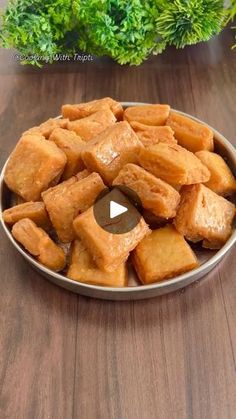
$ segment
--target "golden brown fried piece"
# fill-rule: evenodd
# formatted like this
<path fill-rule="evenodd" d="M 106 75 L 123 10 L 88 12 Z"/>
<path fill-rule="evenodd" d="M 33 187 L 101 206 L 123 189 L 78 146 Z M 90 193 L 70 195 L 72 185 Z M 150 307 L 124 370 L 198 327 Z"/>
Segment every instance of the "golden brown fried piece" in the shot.
<path fill-rule="evenodd" d="M 87 142 L 102 132 L 107 128 L 115 124 L 116 119 L 114 115 L 109 108 L 108 109 L 99 111 L 96 112 L 87 117 L 73 121 L 68 122 L 67 127 L 70 130 L 74 132 L 81 137 L 81 139 Z"/>
<path fill-rule="evenodd" d="M 49 119 L 41 124 L 41 125 L 31 128 L 23 133 L 23 135 L 28 134 L 37 134 L 37 133 L 42 135 L 47 139 L 49 138 L 53 130 L 57 128 L 67 128 L 68 119 L 64 119 L 58 118 L 59 119 L 51 118 Z"/>
<path fill-rule="evenodd" d="M 194 154 L 182 147 L 177 145 L 172 145 L 161 143 L 148 148 L 140 149 L 139 160 L 140 165 L 153 174 L 158 177 L 171 184 L 185 185 L 199 183 L 208 181 L 210 177 L 210 173 L 209 171 Z"/>
<path fill-rule="evenodd" d="M 28 218 L 32 220 L 36 225 L 45 229 L 48 229 L 50 225 L 50 222 L 43 202 L 27 202 L 12 207 L 7 209 L 3 212 L 3 219 L 7 224 L 12 225 L 18 221 L 24 218 Z"/>
<path fill-rule="evenodd" d="M 200 150 L 208 150 L 212 151 L 214 147 L 213 136 L 213 131 L 208 127 L 189 118 L 179 114 L 172 112 L 171 111 L 169 117 L 166 123 L 174 132 L 175 137 L 178 141 L 178 144 L 192 152 L 196 152 Z"/>
<path fill-rule="evenodd" d="M 81 241 L 78 239 L 73 242 L 72 248 L 72 253 L 68 271 L 67 276 L 71 279 L 81 282 L 102 286 L 115 287 L 125 287 L 127 284 L 127 271 L 125 263 L 121 264 L 117 269 L 117 270 L 111 273 L 105 272 L 98 268 L 93 259 L 91 255 Z"/>
<path fill-rule="evenodd" d="M 208 243 L 207 247 L 217 248 L 221 248 L 230 236 L 232 232 L 232 224 L 235 213 L 235 206 L 224 198 L 218 195 L 204 185 L 199 184 L 183 187 L 181 190 L 181 202 L 174 222 L 177 230 L 191 241 L 195 242 L 204 240 Z"/>
<path fill-rule="evenodd" d="M 75 218 L 73 225 L 74 225 L 74 229 L 78 237 L 80 237 L 86 247 L 89 251 L 98 267 L 107 272 L 113 272 L 117 270 L 121 264 L 123 264 L 127 259 L 130 253 L 137 245 L 150 231 L 146 223 L 142 218 L 136 227 L 127 233 L 119 234 L 113 234 L 106 231 L 99 226 L 94 218 L 93 207 L 90 207 L 87 211 Z"/>
<path fill-rule="evenodd" d="M 54 142 L 46 140 L 44 137 L 36 134 L 29 134 L 22 137 L 11 154 L 6 169 L 4 179 L 9 189 L 19 195 L 27 201 L 36 201 L 40 199 L 41 193 L 42 191 L 46 190 L 55 179 L 58 181 L 63 171 L 67 161 L 66 155 L 58 148 Z"/>
<path fill-rule="evenodd" d="M 131 122 L 135 121 L 145 125 L 158 126 L 165 125 L 166 122 L 169 115 L 170 110 L 170 106 L 168 105 L 164 105 L 157 104 L 153 105 L 147 105 L 128 107 L 124 112 L 124 120 Z"/>
<path fill-rule="evenodd" d="M 66 260 L 64 251 L 58 246 L 54 243 L 45 231 L 38 227 L 36 225 L 33 221 L 27 218 L 25 218 L 15 223 L 12 229 L 12 234 L 15 239 L 23 245 L 26 250 L 34 256 L 35 256 L 38 261 L 50 269 L 57 271 L 61 271 L 65 266 Z"/>
<path fill-rule="evenodd" d="M 124 185 L 135 191 L 139 197 L 142 203 L 142 206 L 150 211 L 157 216 L 165 218 L 173 218 L 176 214 L 176 210 L 180 200 L 180 196 L 178 192 L 168 184 L 160 179 L 157 178 L 142 168 L 134 164 L 126 164 L 121 170 L 113 182 L 113 185 Z"/>
<path fill-rule="evenodd" d="M 139 151 L 143 146 L 130 126 L 125 120 L 116 124 L 103 132 L 87 144 L 82 153 L 82 157 L 85 164 L 89 170 L 97 172 L 100 174 L 106 183 L 111 184 L 114 179 L 125 164 L 131 162 L 137 162 L 137 156 Z"/>
<path fill-rule="evenodd" d="M 204 150 L 196 153 L 196 155 L 201 161 L 209 170 L 211 175 L 209 181 L 205 183 L 205 187 L 206 186 L 215 192 L 220 195 L 227 196 L 231 194 L 236 191 L 236 181 L 230 169 L 224 160 L 221 156 L 215 153 L 207 151 L 208 150 Z"/>
<path fill-rule="evenodd" d="M 86 143 L 78 136 L 72 131 L 60 128 L 56 128 L 52 133 L 49 138 L 52 141 L 64 152 L 67 158 L 67 162 L 62 176 L 62 180 L 68 179 L 80 171 L 84 169 L 84 164 L 81 157 L 81 152 L 83 148 Z"/>
<path fill-rule="evenodd" d="M 196 257 L 191 248 L 182 235 L 178 233 L 172 225 L 169 225 L 154 231 L 140 242 L 132 254 L 132 260 L 136 271 L 140 280 L 143 284 L 148 284 L 172 278 L 186 272 L 190 271 L 198 266 L 198 262 Z"/>
<path fill-rule="evenodd" d="M 143 144 L 146 147 L 148 147 L 159 143 L 160 142 L 171 144 L 177 144 L 177 140 L 174 138 L 174 134 L 173 130 L 169 127 L 165 126 L 151 126 L 145 125 L 135 121 L 129 123 L 136 133 L 139 139 Z"/>
<path fill-rule="evenodd" d="M 93 173 L 83 179 L 79 179 L 75 176 L 42 194 L 42 197 L 51 221 L 61 242 L 65 243 L 70 242 L 76 237 L 73 229 L 73 221 L 76 216 L 82 212 L 87 210 L 94 202 L 99 194 L 105 187 L 101 178 L 97 173 Z"/>
<path fill-rule="evenodd" d="M 74 104 L 75 105 L 66 104 L 62 106 L 62 114 L 64 118 L 69 118 L 71 121 L 87 117 L 94 113 L 98 111 L 110 109 L 115 116 L 117 120 L 121 120 L 123 115 L 123 109 L 122 105 L 118 102 L 109 97 L 106 97 L 101 99 L 91 101 L 86 103 Z"/>
<path fill-rule="evenodd" d="M 167 130 L 160 132 L 160 129 L 168 128 L 166 127 L 156 127 L 154 128 L 149 130 L 143 131 L 138 131 L 137 134 L 138 137 L 144 146 L 147 147 L 157 144 L 161 142 L 171 144 L 177 144 L 177 142 L 174 137 L 172 133 L 168 130 L 168 133 Z"/>
<path fill-rule="evenodd" d="M 45 191 L 44 192 L 43 194 L 44 198 L 47 194 L 47 199 L 51 199 L 48 197 L 52 196 L 54 198 L 61 195 L 69 186 L 74 184 L 74 183 L 87 177 L 91 174 L 87 169 L 85 169 L 69 179 L 60 183 L 53 187 L 51 187 Z"/>

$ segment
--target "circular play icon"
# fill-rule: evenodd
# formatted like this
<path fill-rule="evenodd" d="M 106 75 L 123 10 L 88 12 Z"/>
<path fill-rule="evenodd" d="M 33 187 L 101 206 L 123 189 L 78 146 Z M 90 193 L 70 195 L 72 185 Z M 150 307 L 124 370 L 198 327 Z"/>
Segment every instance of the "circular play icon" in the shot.
<path fill-rule="evenodd" d="M 142 209 L 141 202 L 138 196 L 134 191 L 127 187 L 122 185 L 116 185 L 110 190 L 107 188 L 100 193 L 94 205 L 94 217 L 99 226 L 108 232 L 114 234 L 124 234 L 134 229 L 139 222 L 142 215 L 141 214 Z"/>

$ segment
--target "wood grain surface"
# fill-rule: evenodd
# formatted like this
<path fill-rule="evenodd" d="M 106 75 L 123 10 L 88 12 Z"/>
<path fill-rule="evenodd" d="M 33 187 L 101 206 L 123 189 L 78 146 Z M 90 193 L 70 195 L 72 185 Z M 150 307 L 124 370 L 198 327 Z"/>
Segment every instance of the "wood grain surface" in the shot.
<path fill-rule="evenodd" d="M 0 295 L 0 419 L 7 419 L 196 419 L 236 419 L 236 288 L 235 284 L 236 254 L 235 248 L 209 276 L 182 291 L 151 300 L 132 302 L 106 302 L 75 295 L 49 283 L 31 268 L 13 248 L 1 230 L 0 253 L 1 290 Z M 233 33 L 226 29 L 222 35 L 208 43 L 176 51 L 170 48 L 161 56 L 152 58 L 140 67 L 119 66 L 108 59 L 95 59 L 90 64 L 60 63 L 40 69 L 20 66 L 13 58 L 13 51 L 0 51 L 0 164 L 3 164 L 23 130 L 59 113 L 61 103 L 84 101 L 108 95 L 123 101 L 166 102 L 175 108 L 197 116 L 215 127 L 235 144 L 236 53 L 230 50 L 233 40 Z"/>

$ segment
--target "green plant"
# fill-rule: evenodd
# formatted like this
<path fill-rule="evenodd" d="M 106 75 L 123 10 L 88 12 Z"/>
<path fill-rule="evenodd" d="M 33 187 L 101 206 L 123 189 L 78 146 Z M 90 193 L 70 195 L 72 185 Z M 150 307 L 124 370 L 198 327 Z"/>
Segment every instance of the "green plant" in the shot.
<path fill-rule="evenodd" d="M 96 0 L 75 0 L 73 3 L 74 12 L 77 19 L 80 30 L 80 35 L 78 44 L 81 49 L 97 55 L 108 55 L 115 59 L 121 64 L 131 63 L 136 65 L 141 63 L 152 51 L 162 51 L 165 45 L 161 40 L 159 42 L 156 27 L 156 20 L 159 13 L 155 0 L 151 0 L 143 2 L 142 0 L 133 0 L 128 2 L 125 0 L 110 0 L 106 1 Z"/>
<path fill-rule="evenodd" d="M 25 57 L 27 62 L 33 64 L 39 64 L 39 60 L 34 57 L 38 56 L 52 63 L 54 54 L 62 52 L 62 48 L 67 35 L 72 31 L 73 24 L 72 9 L 72 5 L 70 0 L 46 0 L 45 2 L 40 0 L 11 0 L 9 3 L 5 13 L 2 17 L 2 22 L 0 35 L 3 47 L 9 48 L 14 47 Z"/>
<path fill-rule="evenodd" d="M 231 19 L 234 19 L 236 15 L 236 0 L 231 0 L 230 15 Z"/>
<path fill-rule="evenodd" d="M 232 0 L 231 9 L 225 9 L 223 0 L 100 0 L 10 0 L 7 8 L 1 19 L 0 38 L 2 46 L 9 48 L 16 48 L 21 55 L 23 63 L 29 63 L 39 65 L 44 61 L 53 62 L 56 54 L 63 53 L 73 56 L 78 50 L 96 55 L 106 55 L 111 57 L 121 64 L 139 65 L 151 54 L 161 53 L 167 45 L 173 45 L 179 48 L 202 41 L 206 41 L 216 34 L 220 32 L 230 14 L 235 15 L 236 0 Z"/>
<path fill-rule="evenodd" d="M 236 17 L 236 0 L 231 0 L 230 16 L 230 20 L 234 21 L 234 20 Z M 232 48 L 235 49 L 236 47 L 236 43 Z M 233 28 L 234 29 L 236 29 L 235 25 Z M 236 35 L 235 38 L 236 40 Z"/>
<path fill-rule="evenodd" d="M 162 11 L 157 21 L 157 31 L 167 43 L 175 45 L 178 48 L 182 48 L 186 45 L 194 44 L 200 41 L 207 41 L 214 35 L 220 32 L 225 22 L 226 12 L 224 8 L 224 2 L 221 0 L 175 0 L 171 2 L 164 0 L 161 1 Z"/>

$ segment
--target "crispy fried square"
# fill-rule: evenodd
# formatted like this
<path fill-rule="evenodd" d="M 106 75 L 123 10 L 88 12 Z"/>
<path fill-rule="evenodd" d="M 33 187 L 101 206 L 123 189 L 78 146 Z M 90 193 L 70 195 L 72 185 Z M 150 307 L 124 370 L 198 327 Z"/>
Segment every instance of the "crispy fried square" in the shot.
<path fill-rule="evenodd" d="M 196 155 L 201 161 L 209 170 L 211 176 L 209 181 L 204 184 L 212 190 L 220 195 L 226 196 L 231 194 L 236 191 L 236 181 L 230 169 L 222 157 L 216 153 L 210 152 L 206 150 L 203 150 L 196 153 Z"/>
<path fill-rule="evenodd" d="M 70 185 L 72 185 L 78 181 L 83 179 L 87 177 L 91 174 L 87 169 L 85 169 L 69 179 L 60 183 L 55 186 L 51 187 L 45 191 L 43 193 L 44 199 L 47 195 L 47 200 L 54 199 L 55 199 L 65 192 Z"/>
<path fill-rule="evenodd" d="M 93 173 L 83 179 L 79 179 L 75 176 L 44 193 L 42 195 L 48 213 L 51 221 L 61 242 L 66 243 L 70 242 L 74 239 L 75 235 L 73 228 L 73 221 L 76 216 L 82 212 L 87 210 L 94 202 L 98 195 L 105 187 L 101 178 L 97 173 Z"/>
<path fill-rule="evenodd" d="M 56 128 L 52 133 L 49 138 L 52 141 L 64 152 L 67 158 L 67 162 L 62 176 L 62 180 L 68 179 L 79 172 L 83 170 L 85 166 L 81 157 L 81 152 L 83 148 L 86 143 L 78 136 L 72 131 L 60 128 Z"/>
<path fill-rule="evenodd" d="M 178 114 L 174 112 L 170 112 L 169 118 L 166 123 L 169 127 L 171 127 L 178 142 L 182 147 L 184 147 L 190 151 L 195 152 L 202 150 L 208 150 L 212 151 L 214 147 L 213 136 L 213 131 L 209 127 L 182 115 Z"/>
<path fill-rule="evenodd" d="M 142 168 L 134 164 L 126 164 L 121 170 L 113 182 L 113 185 L 126 185 L 137 193 L 142 203 L 142 206 L 150 211 L 157 216 L 165 218 L 173 218 L 176 214 L 176 210 L 180 200 L 180 195 L 174 188 L 165 182 L 151 174 Z"/>
<path fill-rule="evenodd" d="M 70 104 L 66 104 L 62 106 L 62 112 L 63 118 L 69 118 L 71 121 L 83 118 L 89 116 L 94 113 L 98 111 L 110 109 L 117 119 L 117 120 L 121 120 L 123 115 L 123 109 L 122 105 L 118 102 L 109 97 L 106 97 L 101 99 L 95 100 L 89 102 L 71 105 Z"/>
<path fill-rule="evenodd" d="M 34 134 L 38 133 L 42 135 L 47 139 L 49 138 L 53 130 L 57 128 L 67 128 L 68 119 L 63 119 L 59 118 L 55 119 L 56 118 L 51 118 L 49 119 L 41 124 L 41 125 L 31 128 L 25 132 L 24 133 L 23 135 L 28 134 Z"/>
<path fill-rule="evenodd" d="M 103 131 L 107 128 L 115 124 L 116 120 L 114 115 L 109 108 L 108 109 L 99 111 L 96 112 L 87 117 L 73 121 L 68 122 L 67 127 L 69 130 L 73 131 L 80 136 L 82 140 L 86 141 L 90 140 Z"/>
<path fill-rule="evenodd" d="M 124 120 L 127 120 L 128 122 L 135 121 L 145 125 L 158 126 L 165 125 L 166 122 L 169 115 L 170 109 L 170 105 L 165 105 L 156 104 L 152 105 L 147 105 L 128 107 L 124 112 Z"/>
<path fill-rule="evenodd" d="M 132 261 L 139 278 L 143 284 L 148 284 L 172 278 L 195 268 L 199 265 L 196 257 L 191 248 L 182 235 L 178 233 L 172 225 L 169 225 L 154 231 L 140 242 L 132 254 Z"/>
<path fill-rule="evenodd" d="M 5 210 L 3 213 L 3 219 L 7 224 L 12 225 L 18 221 L 24 218 L 28 218 L 32 220 L 36 225 L 45 229 L 49 228 L 50 222 L 45 208 L 45 204 L 41 201 L 42 202 L 28 202 L 17 205 Z"/>
<path fill-rule="evenodd" d="M 156 176 L 171 184 L 176 185 L 180 184 L 181 185 L 193 184 L 208 181 L 210 177 L 210 173 L 206 166 L 205 167 L 195 155 L 184 148 L 175 144 L 171 145 L 162 143 L 156 145 L 148 148 L 141 149 L 139 155 L 139 164 Z"/>
<path fill-rule="evenodd" d="M 85 164 L 89 170 L 97 172 L 100 174 L 106 183 L 111 184 L 114 179 L 125 164 L 131 162 L 137 162 L 137 156 L 139 151 L 143 146 L 130 126 L 126 121 L 116 123 L 116 124 L 106 130 L 91 141 L 87 145 L 82 153 L 82 157 Z"/>
<path fill-rule="evenodd" d="M 27 201 L 36 201 L 40 199 L 41 193 L 42 191 L 46 190 L 55 179 L 59 180 L 59 178 L 63 171 L 67 161 L 65 153 L 58 148 L 54 142 L 46 140 L 44 137 L 36 134 L 29 134 L 22 137 L 11 154 L 6 169 L 4 179 L 8 187 Z"/>
<path fill-rule="evenodd" d="M 113 234 L 106 231 L 99 226 L 96 221 L 94 216 L 93 207 L 90 207 L 87 211 L 75 218 L 73 225 L 74 225 L 74 229 L 77 235 L 83 242 L 86 247 L 89 251 L 98 267 L 107 272 L 113 272 L 117 270 L 119 266 L 126 261 L 130 253 L 137 245 L 150 231 L 142 217 L 136 227 L 127 233 L 119 234 Z"/>
<path fill-rule="evenodd" d="M 15 239 L 23 245 L 26 250 L 34 256 L 35 256 L 38 261 L 50 269 L 56 271 L 60 271 L 64 268 L 66 261 L 65 253 L 60 247 L 55 244 L 44 230 L 36 226 L 36 225 L 31 219 L 25 218 L 15 223 L 12 229 L 12 234 Z"/>
<path fill-rule="evenodd" d="M 165 126 L 151 126 L 145 125 L 135 121 L 129 123 L 136 133 L 139 139 L 143 144 L 146 147 L 148 147 L 159 143 L 160 142 L 171 144 L 177 144 L 177 140 L 174 138 L 174 134 L 173 130 L 169 127 Z"/>
<path fill-rule="evenodd" d="M 232 232 L 232 224 L 235 214 L 235 205 L 223 198 L 202 184 L 196 185 L 186 186 L 181 189 L 181 202 L 174 222 L 177 230 L 191 241 L 195 242 L 203 240 L 213 244 L 213 248 L 220 248 L 228 239 Z"/>
<path fill-rule="evenodd" d="M 84 245 L 81 240 L 78 239 L 73 242 L 72 249 L 71 260 L 69 266 L 67 276 L 72 279 L 78 281 L 90 284 L 112 287 L 123 287 L 127 285 L 127 271 L 125 263 L 123 263 L 113 272 L 105 272 L 98 268 L 93 259 L 91 255 L 88 251 Z"/>

